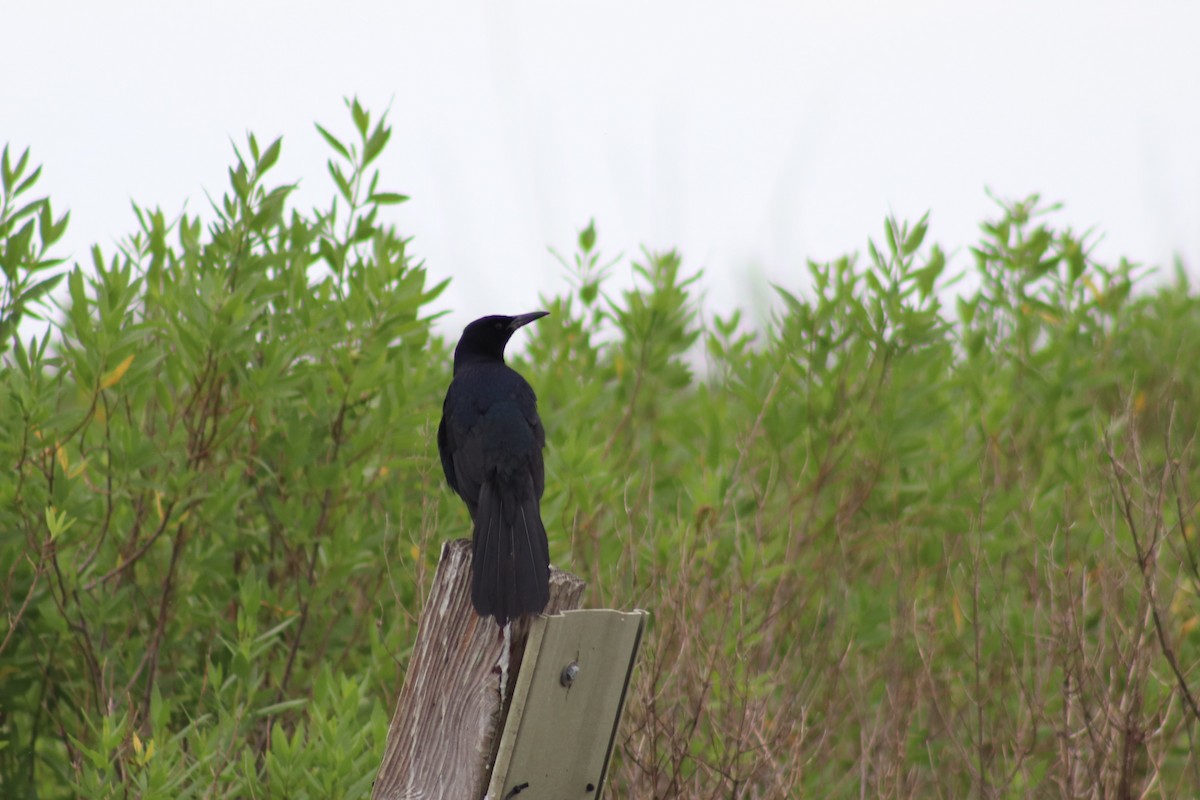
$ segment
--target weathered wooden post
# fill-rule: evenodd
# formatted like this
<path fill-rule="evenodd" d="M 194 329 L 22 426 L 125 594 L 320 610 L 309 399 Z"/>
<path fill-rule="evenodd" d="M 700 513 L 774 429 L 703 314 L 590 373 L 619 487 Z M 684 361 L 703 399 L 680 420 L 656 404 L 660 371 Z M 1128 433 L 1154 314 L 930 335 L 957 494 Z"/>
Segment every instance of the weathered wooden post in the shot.
<path fill-rule="evenodd" d="M 502 633 L 491 618 L 479 618 L 470 603 L 471 542 L 460 540 L 444 544 L 433 586 L 420 619 L 417 639 L 389 730 L 384 755 L 372 792 L 372 800 L 408 800 L 412 798 L 478 798 L 531 800 L 599 797 L 645 617 L 645 612 L 576 611 L 584 589 L 583 581 L 568 573 L 552 569 L 547 615 L 509 625 Z"/>

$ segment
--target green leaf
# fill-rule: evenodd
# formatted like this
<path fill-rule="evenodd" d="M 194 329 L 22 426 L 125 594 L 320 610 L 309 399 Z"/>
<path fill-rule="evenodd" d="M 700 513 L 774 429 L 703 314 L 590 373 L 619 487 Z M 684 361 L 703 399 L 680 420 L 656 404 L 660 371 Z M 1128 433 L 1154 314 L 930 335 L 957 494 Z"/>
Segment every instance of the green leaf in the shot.
<path fill-rule="evenodd" d="M 875 245 L 874 241 L 869 239 L 868 242 L 868 251 L 873 263 L 879 268 L 882 269 L 886 266 L 886 261 Z M 889 238 L 889 245 L 893 241 Z"/>
<path fill-rule="evenodd" d="M 53 225 L 44 240 L 47 247 L 59 241 L 68 227 L 70 218 L 70 211 L 68 211 Z"/>
<path fill-rule="evenodd" d="M 580 250 L 585 254 L 589 254 L 595 245 L 596 235 L 594 220 L 590 220 L 588 226 L 580 232 L 578 238 Z"/>
<path fill-rule="evenodd" d="M 777 284 L 771 284 L 773 289 L 782 297 L 789 308 L 793 311 L 797 311 L 805 306 L 795 295 Z"/>
<path fill-rule="evenodd" d="M 47 506 L 44 511 L 44 519 L 51 542 L 56 540 L 74 525 L 75 520 L 70 517 L 66 510 L 59 512 L 52 506 Z M 64 473 L 68 471 L 68 464 L 64 450 L 60 445 L 56 450 L 56 459 L 62 468 Z"/>
<path fill-rule="evenodd" d="M 9 146 L 6 144 L 0 157 L 0 183 L 5 194 L 9 193 L 13 179 L 9 156 Z"/>
<path fill-rule="evenodd" d="M 351 202 L 352 192 L 349 179 L 344 176 L 339 166 L 331 160 L 326 163 L 330 174 L 333 178 L 340 194 L 347 202 Z"/>
<path fill-rule="evenodd" d="M 1086 259 L 1079 241 L 1068 235 L 1064 237 L 1063 254 L 1067 261 L 1070 280 L 1073 284 L 1081 278 L 1086 268 Z"/>
<path fill-rule="evenodd" d="M 362 166 L 365 167 L 374 161 L 386 146 L 390 138 L 391 133 L 391 129 L 384 126 L 382 120 L 366 142 L 364 149 Z"/>
<path fill-rule="evenodd" d="M 28 160 L 29 152 L 28 147 L 24 150 L 16 166 L 12 168 L 9 156 L 9 149 L 6 144 L 0 162 L 0 176 L 5 194 L 9 194 L 15 182 L 20 179 Z M 13 195 L 20 194 L 19 188 Z"/>
<path fill-rule="evenodd" d="M 87 303 L 83 282 L 83 277 L 81 269 L 78 266 L 69 273 L 68 283 L 72 306 L 86 307 Z M 99 258 L 99 246 L 94 246 L 93 251 L 95 256 Z"/>
<path fill-rule="evenodd" d="M 386 192 L 379 192 L 371 195 L 369 201 L 378 205 L 396 205 L 410 200 L 409 196 L 396 193 Z"/>
<path fill-rule="evenodd" d="M 228 171 L 231 185 L 237 198 L 245 202 L 249 200 L 249 178 L 244 164 L 239 164 L 237 168 L 230 167 Z"/>
<path fill-rule="evenodd" d="M 24 171 L 27 165 L 30 153 L 29 148 L 26 148 L 23 152 L 12 172 L 14 180 L 20 178 Z M 20 193 L 19 189 L 16 193 Z"/>
<path fill-rule="evenodd" d="M 331 147 L 344 158 L 348 160 L 351 158 L 350 154 L 347 148 L 335 137 L 319 124 L 314 124 L 320 134 Z"/>
<path fill-rule="evenodd" d="M 6 255 L 14 259 L 16 264 L 21 265 L 27 263 L 30 256 L 30 244 L 33 238 L 35 221 L 31 219 L 15 234 L 10 237 L 6 249 Z"/>
<path fill-rule="evenodd" d="M 268 147 L 261 157 L 257 159 L 256 170 L 260 176 L 265 173 L 277 162 L 279 157 L 281 148 L 282 136 L 274 140 Z"/>
<path fill-rule="evenodd" d="M 15 190 L 14 195 L 21 194 L 34 185 L 40 176 L 43 167 L 39 165 L 30 176 L 20 183 Z M 18 175 L 25 160 L 23 160 L 18 166 Z"/>
<path fill-rule="evenodd" d="M 10 213 L 7 220 L 9 228 L 16 222 L 27 217 L 33 216 L 38 213 L 46 201 L 42 199 L 38 199 L 29 202 L 16 210 Z"/>
<path fill-rule="evenodd" d="M 926 266 L 918 270 L 914 274 L 920 292 L 923 298 L 931 296 L 937 280 L 943 271 L 945 264 L 945 256 L 939 247 L 935 245 L 933 248 Z"/>
<path fill-rule="evenodd" d="M 877 297 L 882 294 L 884 294 L 884 288 L 877 276 L 876 272 L 872 270 L 865 271 L 865 279 L 873 294 Z"/>
<path fill-rule="evenodd" d="M 968 327 L 972 324 L 976 310 L 976 303 L 967 301 L 959 295 L 956 299 L 958 314 L 964 325 Z"/>
<path fill-rule="evenodd" d="M 976 358 L 981 353 L 986 343 L 986 335 L 981 329 L 969 332 L 966 338 L 966 348 L 969 355 Z"/>
<path fill-rule="evenodd" d="M 906 257 L 911 255 L 920 247 L 927 232 L 928 213 L 927 211 L 906 239 L 903 246 L 903 252 Z"/>
<path fill-rule="evenodd" d="M 277 714 L 280 712 L 294 709 L 303 708 L 309 703 L 308 698 L 296 698 L 289 700 L 283 701 L 265 706 L 259 709 L 255 712 L 255 716 L 267 716 Z M 283 736 L 282 731 L 278 735 Z"/>
<path fill-rule="evenodd" d="M 365 111 L 355 97 L 351 103 L 352 117 L 357 130 L 362 138 L 366 139 L 370 121 L 369 114 Z"/>
<path fill-rule="evenodd" d="M 62 273 L 35 284 L 23 293 L 20 300 L 21 304 L 27 305 L 37 301 L 46 294 L 54 289 L 61 281 L 64 276 Z"/>

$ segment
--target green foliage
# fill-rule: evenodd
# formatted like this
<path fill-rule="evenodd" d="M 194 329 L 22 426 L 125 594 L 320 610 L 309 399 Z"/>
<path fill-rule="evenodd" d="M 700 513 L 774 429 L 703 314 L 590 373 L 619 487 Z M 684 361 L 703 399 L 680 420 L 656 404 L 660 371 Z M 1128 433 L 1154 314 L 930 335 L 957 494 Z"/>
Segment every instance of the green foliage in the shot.
<path fill-rule="evenodd" d="M 649 608 L 653 618 L 621 731 L 613 797 L 1188 795 L 1200 784 L 1195 746 L 1200 645 L 1200 576 L 1195 511 L 1200 306 L 1180 268 L 1174 286 L 1133 294 L 1138 267 L 1096 263 L 1087 237 L 1057 228 L 1037 197 L 1002 205 L 973 250 L 975 289 L 943 308 L 957 274 L 920 222 L 889 221 L 863 257 L 814 264 L 778 290 L 777 312 L 756 329 L 737 314 L 707 319 L 696 296 L 703 277 L 674 251 L 606 261 L 594 224 L 579 232 L 564 294 L 543 298 L 552 317 L 533 327 L 518 365 L 537 389 L 548 436 L 545 515 L 554 562 L 589 579 L 591 604 Z M 115 254 L 93 250 L 92 267 L 55 273 L 49 250 L 66 225 L 43 200 L 24 200 L 39 171 L 5 153 L 0 228 L 4 365 L 0 394 L 0 780 L 4 797 L 365 797 L 369 792 L 439 541 L 464 534 L 466 518 L 443 484 L 432 438 L 449 372 L 449 343 L 432 333 L 429 307 L 440 292 L 384 217 L 405 196 L 381 189 L 375 165 L 391 130 L 352 100 L 348 140 L 323 127 L 333 199 L 308 215 L 290 206 L 291 185 L 270 180 L 282 144 L 249 138 L 207 223 L 136 206 L 137 229 Z M 64 276 L 67 293 L 54 329 L 25 343 L 13 334 Z M 629 270 L 631 288 L 614 289 L 615 271 Z"/>
<path fill-rule="evenodd" d="M 48 257 L 48 251 L 65 233 L 69 220 L 69 213 L 55 220 L 49 200 L 44 198 L 30 200 L 26 197 L 41 175 L 41 166 L 28 173 L 29 153 L 26 149 L 14 163 L 10 157 L 9 147 L 5 146 L 0 156 L 0 267 L 3 271 L 3 283 L 0 287 L 0 354 L 4 354 L 23 317 L 40 319 L 34 309 L 61 280 L 61 274 L 48 277 L 40 276 L 63 262 Z"/>
<path fill-rule="evenodd" d="M 67 272 L 69 295 L 58 330 L 15 349 L 0 392 L 6 479 L 0 483 L 0 564 L 8 620 L 1 654 L 0 782 L 8 795 L 108 797 L 125 786 L 144 797 L 223 796 L 358 797 L 369 785 L 388 719 L 385 706 L 414 626 L 402 615 L 377 628 L 379 606 L 413 608 L 435 530 L 438 483 L 428 443 L 434 399 L 446 380 L 444 344 L 431 341 L 427 305 L 442 291 L 406 255 L 406 241 L 380 219 L 380 208 L 401 198 L 378 189 L 378 173 L 369 171 L 391 130 L 352 104 L 358 143 L 337 147 L 329 165 L 338 194 L 326 210 L 307 215 L 287 209 L 291 185 L 268 182 L 282 143 L 261 146 L 253 135 L 229 172 L 230 189 L 214 204 L 211 224 L 186 215 L 169 223 L 159 210 L 135 208 L 139 228 L 115 256 L 93 251 L 93 269 Z M 32 270 L 49 264 L 26 235 L 18 251 Z M 8 291 L 20 311 L 30 293 L 18 280 Z"/>

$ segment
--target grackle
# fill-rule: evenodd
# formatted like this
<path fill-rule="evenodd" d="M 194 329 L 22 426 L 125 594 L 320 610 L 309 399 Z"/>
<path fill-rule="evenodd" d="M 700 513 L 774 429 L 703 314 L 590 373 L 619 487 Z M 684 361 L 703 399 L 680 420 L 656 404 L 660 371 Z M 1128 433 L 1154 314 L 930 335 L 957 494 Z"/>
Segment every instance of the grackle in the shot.
<path fill-rule="evenodd" d="M 523 615 L 543 612 L 549 598 L 549 560 L 547 536 L 540 516 L 539 502 L 544 490 L 543 448 L 546 436 L 537 413 L 535 392 L 526 380 L 503 362 L 504 349 L 515 330 L 548 314 L 540 311 L 516 316 L 487 316 L 466 326 L 454 352 L 453 377 L 445 398 L 437 445 L 448 485 L 465 501 L 473 522 L 472 603 L 480 616 L 493 616 L 500 627 Z"/>

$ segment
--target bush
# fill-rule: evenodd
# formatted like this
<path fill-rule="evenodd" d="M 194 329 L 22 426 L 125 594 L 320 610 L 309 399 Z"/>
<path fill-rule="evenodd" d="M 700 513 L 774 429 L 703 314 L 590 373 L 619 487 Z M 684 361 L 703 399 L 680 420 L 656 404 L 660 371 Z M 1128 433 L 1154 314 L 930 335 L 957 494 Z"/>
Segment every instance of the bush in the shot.
<path fill-rule="evenodd" d="M 779 311 L 761 326 L 704 314 L 695 294 L 702 278 L 675 253 L 644 252 L 633 264 L 636 288 L 613 293 L 592 225 L 581 232 L 568 272 L 573 288 L 544 302 L 554 316 L 531 331 L 527 355 L 514 359 L 538 391 L 549 441 L 544 512 L 555 563 L 587 577 L 592 605 L 649 608 L 653 618 L 626 711 L 610 793 L 617 797 L 1184 795 L 1200 787 L 1195 745 L 1200 647 L 1200 547 L 1194 535 L 1200 305 L 1180 271 L 1175 286 L 1131 294 L 1142 268 L 1096 264 L 1085 237 L 1052 226 L 1052 211 L 1033 199 L 1003 205 L 972 252 L 980 288 L 945 310 L 947 258 L 924 241 L 928 224 L 891 221 L 865 258 L 808 265 L 808 289 L 778 287 Z M 93 250 L 93 269 L 57 273 L 49 251 L 66 226 L 45 200 L 26 200 L 38 174 L 5 152 L 0 227 L 0 321 L 6 365 L 0 383 L 0 589 L 0 784 L 8 797 L 364 797 L 370 789 L 440 539 L 463 535 L 467 519 L 443 483 L 433 441 L 452 345 L 431 332 L 430 306 L 440 292 L 384 216 L 404 196 L 380 190 L 374 165 L 390 129 L 351 101 L 352 146 L 325 130 L 335 194 L 328 207 L 303 215 L 267 177 L 281 146 L 249 139 L 210 222 L 138 208 L 138 229 L 113 256 Z M 51 332 L 24 342 L 14 333 L 65 273 L 69 296 Z"/>

